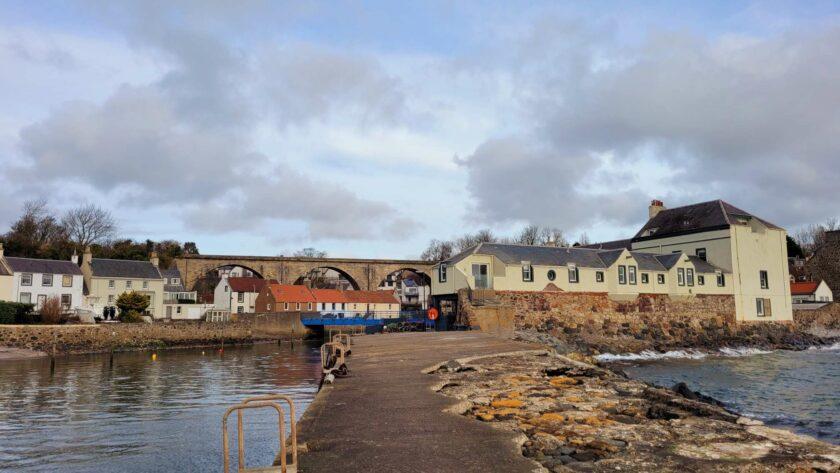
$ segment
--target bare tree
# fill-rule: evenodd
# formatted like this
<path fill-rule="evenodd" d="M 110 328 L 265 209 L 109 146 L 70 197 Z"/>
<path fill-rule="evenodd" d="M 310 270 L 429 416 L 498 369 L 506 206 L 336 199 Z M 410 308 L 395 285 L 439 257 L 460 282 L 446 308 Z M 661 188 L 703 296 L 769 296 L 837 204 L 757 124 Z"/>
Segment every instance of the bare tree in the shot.
<path fill-rule="evenodd" d="M 539 226 L 534 224 L 530 224 L 525 227 L 519 234 L 516 238 L 515 241 L 520 244 L 525 245 L 537 245 L 539 242 L 541 230 Z"/>
<path fill-rule="evenodd" d="M 88 204 L 67 211 L 63 217 L 61 224 L 67 231 L 69 239 L 79 250 L 95 243 L 101 243 L 109 239 L 115 235 L 116 231 L 116 224 L 110 212 L 93 204 Z"/>
<path fill-rule="evenodd" d="M 813 254 L 825 241 L 825 232 L 832 231 L 840 229 L 840 221 L 836 218 L 829 218 L 822 224 L 811 224 L 796 231 L 793 238 L 800 246 L 807 255 Z"/>
<path fill-rule="evenodd" d="M 591 242 L 586 232 L 582 232 L 578 239 L 578 246 L 582 246 L 589 245 Z"/>
<path fill-rule="evenodd" d="M 294 252 L 293 256 L 297 257 L 318 258 L 324 258 L 328 255 L 326 251 L 318 250 L 312 247 L 308 247 Z"/>
<path fill-rule="evenodd" d="M 564 247 L 569 245 L 564 236 L 564 232 L 561 229 L 554 227 L 544 227 L 540 229 L 539 236 L 539 244 L 542 246 Z"/>
<path fill-rule="evenodd" d="M 449 241 L 444 241 L 433 239 L 421 255 L 421 259 L 425 261 L 436 262 L 445 260 L 449 258 L 453 255 L 453 243 Z"/>
<path fill-rule="evenodd" d="M 483 229 L 474 234 L 467 234 L 459 238 L 454 242 L 458 252 L 464 251 L 465 250 L 480 243 L 490 242 L 490 243 L 498 241 L 493 233 L 488 229 Z"/>

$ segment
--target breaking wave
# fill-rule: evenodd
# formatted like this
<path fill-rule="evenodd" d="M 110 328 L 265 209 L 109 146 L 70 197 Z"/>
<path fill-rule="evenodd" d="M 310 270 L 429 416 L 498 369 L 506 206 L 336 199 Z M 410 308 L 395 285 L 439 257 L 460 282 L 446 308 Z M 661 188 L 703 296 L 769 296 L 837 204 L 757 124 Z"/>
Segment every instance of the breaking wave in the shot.
<path fill-rule="evenodd" d="M 743 347 L 739 348 L 731 348 L 725 347 L 718 350 L 722 356 L 733 357 L 737 357 L 758 355 L 771 353 L 775 350 L 767 350 L 756 348 Z"/>
<path fill-rule="evenodd" d="M 814 346 L 807 348 L 810 350 L 817 350 L 832 351 L 836 351 L 840 350 L 840 342 L 835 342 L 834 344 L 825 346 Z"/>
<path fill-rule="evenodd" d="M 690 349 L 688 350 L 675 350 L 664 352 L 658 352 L 650 350 L 646 350 L 639 353 L 615 354 L 608 353 L 597 355 L 595 358 L 599 361 L 607 362 L 626 361 L 656 360 L 663 359 L 701 359 L 709 356 L 704 351 Z"/>

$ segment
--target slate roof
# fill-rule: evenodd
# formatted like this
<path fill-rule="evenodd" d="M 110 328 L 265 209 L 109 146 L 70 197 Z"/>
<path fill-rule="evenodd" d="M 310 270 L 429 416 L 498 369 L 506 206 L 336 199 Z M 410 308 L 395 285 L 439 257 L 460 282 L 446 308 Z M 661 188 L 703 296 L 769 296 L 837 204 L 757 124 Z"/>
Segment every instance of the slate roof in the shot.
<path fill-rule="evenodd" d="M 147 279 L 162 279 L 160 272 L 151 262 L 147 261 L 123 260 L 97 258 L 93 258 L 91 262 L 92 275 L 95 277 L 113 277 L 124 278 Z"/>
<path fill-rule="evenodd" d="M 83 275 L 78 265 L 70 261 L 12 257 L 6 257 L 5 259 L 9 266 L 14 272 L 25 273 L 37 273 L 71 275 Z M 2 271 L 2 265 L 0 265 L 0 271 Z"/>
<path fill-rule="evenodd" d="M 623 239 L 621 240 L 617 240 L 597 243 L 585 245 L 581 245 L 580 248 L 586 248 L 604 250 L 627 249 L 631 249 L 631 239 Z"/>
<path fill-rule="evenodd" d="M 638 264 L 639 270 L 650 271 L 665 271 L 667 270 L 661 262 L 657 259 L 656 254 L 640 252 L 630 252 Z"/>
<path fill-rule="evenodd" d="M 623 252 L 623 249 L 617 249 L 615 250 L 611 250 L 603 251 L 599 252 L 599 258 L 604 262 L 605 267 L 609 267 L 618 259 Z"/>
<path fill-rule="evenodd" d="M 683 253 L 670 253 L 672 254 L 655 255 L 656 259 L 662 264 L 664 268 L 668 270 L 672 268 L 679 260 Z"/>
<path fill-rule="evenodd" d="M 704 273 L 714 273 L 717 271 L 726 272 L 722 269 L 696 256 L 692 255 L 687 255 L 689 259 L 694 265 L 697 272 Z"/>
<path fill-rule="evenodd" d="M 164 290 L 166 292 L 187 292 L 182 279 L 180 271 L 176 268 L 170 269 L 160 270 L 161 276 L 165 279 Z M 174 278 L 178 278 L 180 282 L 177 284 L 172 284 L 171 281 Z M 169 280 L 169 284 L 165 283 Z"/>
<path fill-rule="evenodd" d="M 576 247 L 577 248 L 546 247 L 509 244 L 487 243 L 481 243 L 447 260 L 446 264 L 452 264 L 471 254 L 493 255 L 508 264 L 517 264 L 523 261 L 528 261 L 533 265 L 556 266 L 565 266 L 571 263 L 583 267 L 593 267 L 602 268 L 607 267 L 599 256 L 599 250 Z"/>
<path fill-rule="evenodd" d="M 253 277 L 228 277 L 228 283 L 232 292 L 260 292 L 265 285 L 270 283 L 275 284 L 279 282 L 275 280 L 269 280 Z"/>
<path fill-rule="evenodd" d="M 770 228 L 779 229 L 779 227 L 734 206 L 722 200 L 715 200 L 669 209 L 664 209 L 646 223 L 632 239 L 633 242 L 669 236 L 694 233 L 704 231 L 727 228 L 733 224 L 737 224 L 737 218 L 742 217 L 758 220 Z"/>

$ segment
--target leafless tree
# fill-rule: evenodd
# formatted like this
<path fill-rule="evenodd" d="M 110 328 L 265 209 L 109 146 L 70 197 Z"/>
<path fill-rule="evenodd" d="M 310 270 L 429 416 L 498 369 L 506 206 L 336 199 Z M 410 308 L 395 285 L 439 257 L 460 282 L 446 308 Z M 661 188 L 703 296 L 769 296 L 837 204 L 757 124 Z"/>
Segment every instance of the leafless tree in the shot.
<path fill-rule="evenodd" d="M 493 233 L 488 229 L 480 230 L 474 234 L 467 234 L 457 239 L 454 245 L 458 252 L 464 251 L 465 250 L 480 243 L 491 242 L 496 242 L 497 239 Z"/>
<path fill-rule="evenodd" d="M 537 245 L 539 242 L 541 232 L 541 228 L 537 225 L 531 224 L 524 227 L 515 240 L 518 243 L 524 245 Z"/>
<path fill-rule="evenodd" d="M 433 239 L 421 255 L 421 259 L 425 261 L 436 262 L 445 260 L 449 258 L 453 255 L 453 250 L 454 246 L 452 242 Z"/>
<path fill-rule="evenodd" d="M 318 258 L 324 258 L 327 256 L 327 252 L 310 247 L 308 247 L 294 252 L 293 256 L 297 257 Z"/>
<path fill-rule="evenodd" d="M 540 229 L 538 241 L 541 246 L 567 247 L 568 244 L 561 229 L 554 227 L 544 227 Z"/>
<path fill-rule="evenodd" d="M 811 224 L 798 230 L 794 233 L 793 237 L 807 255 L 813 254 L 824 242 L 826 232 L 840 229 L 840 221 L 836 218 L 830 218 L 821 224 Z"/>
<path fill-rule="evenodd" d="M 61 223 L 68 233 L 68 236 L 71 242 L 76 245 L 78 249 L 82 249 L 92 244 L 105 242 L 116 234 L 116 224 L 110 212 L 93 204 L 88 204 L 67 211 L 64 215 Z"/>
<path fill-rule="evenodd" d="M 577 242 L 579 246 L 589 245 L 591 242 L 589 238 L 587 233 L 583 232 L 579 237 Z"/>

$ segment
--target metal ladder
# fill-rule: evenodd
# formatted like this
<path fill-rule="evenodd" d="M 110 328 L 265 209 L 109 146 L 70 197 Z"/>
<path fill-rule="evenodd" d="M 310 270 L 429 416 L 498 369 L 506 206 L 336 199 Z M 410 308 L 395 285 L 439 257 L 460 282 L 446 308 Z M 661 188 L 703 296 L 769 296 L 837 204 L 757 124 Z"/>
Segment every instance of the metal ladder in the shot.
<path fill-rule="evenodd" d="M 245 399 L 241 403 L 231 407 L 225 412 L 222 421 L 223 455 L 224 473 L 230 473 L 230 453 L 227 423 L 228 418 L 233 412 L 237 412 L 238 473 L 297 473 L 297 440 L 294 402 L 289 396 L 277 394 L 250 397 Z M 246 409 L 258 409 L 260 408 L 273 408 L 278 414 L 279 450 L 273 466 L 252 468 L 247 468 L 245 462 L 245 452 L 242 411 Z M 291 463 L 287 463 L 287 455 L 284 420 L 285 416 L 283 409 L 278 403 L 272 401 L 284 401 L 289 404 L 290 422 L 290 433 Z"/>

